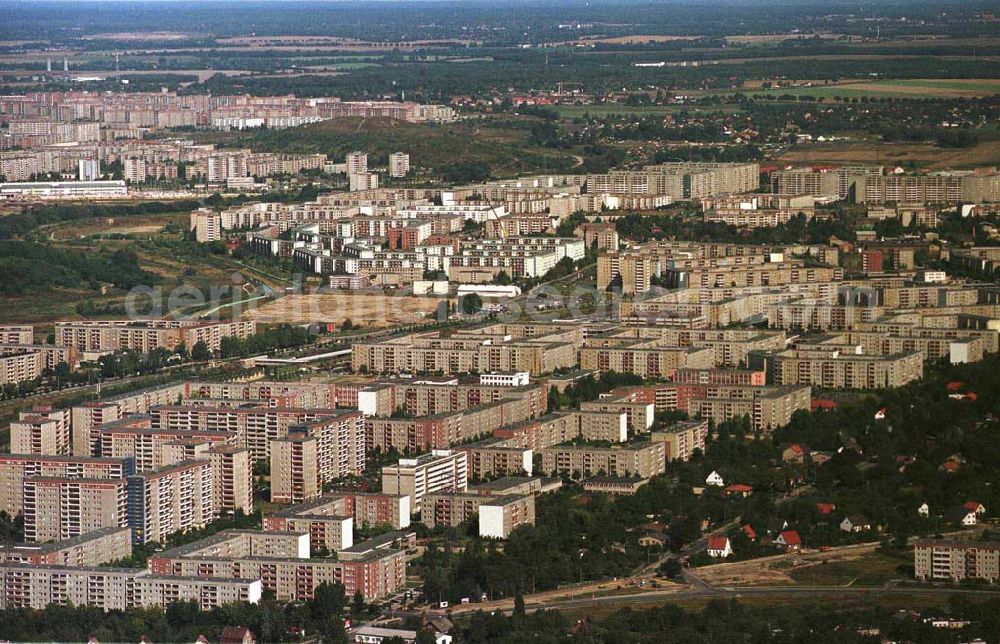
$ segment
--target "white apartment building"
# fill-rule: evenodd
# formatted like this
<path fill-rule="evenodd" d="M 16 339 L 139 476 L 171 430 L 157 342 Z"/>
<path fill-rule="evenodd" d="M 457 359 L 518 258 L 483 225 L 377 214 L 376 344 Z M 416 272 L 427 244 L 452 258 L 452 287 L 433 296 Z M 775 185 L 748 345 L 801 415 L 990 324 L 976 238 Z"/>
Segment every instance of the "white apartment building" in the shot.
<path fill-rule="evenodd" d="M 364 191 L 377 189 L 379 185 L 378 175 L 375 173 L 362 172 L 364 173 L 348 173 L 349 183 L 349 191 Z"/>
<path fill-rule="evenodd" d="M 368 172 L 368 158 L 366 153 L 358 151 L 347 154 L 345 162 L 348 175 L 355 174 L 362 174 Z"/>
<path fill-rule="evenodd" d="M 425 454 L 415 458 L 400 459 L 396 466 L 384 467 L 382 471 L 382 491 L 387 494 L 409 495 L 411 499 L 411 512 L 416 513 L 420 511 L 422 499 L 427 494 L 439 492 L 460 492 L 468 489 L 468 455 L 465 451 L 442 450 L 434 450 L 429 454 Z"/>
<path fill-rule="evenodd" d="M 410 160 L 408 154 L 401 152 L 397 152 L 389 155 L 389 177 L 398 178 L 406 176 L 410 169 Z"/>

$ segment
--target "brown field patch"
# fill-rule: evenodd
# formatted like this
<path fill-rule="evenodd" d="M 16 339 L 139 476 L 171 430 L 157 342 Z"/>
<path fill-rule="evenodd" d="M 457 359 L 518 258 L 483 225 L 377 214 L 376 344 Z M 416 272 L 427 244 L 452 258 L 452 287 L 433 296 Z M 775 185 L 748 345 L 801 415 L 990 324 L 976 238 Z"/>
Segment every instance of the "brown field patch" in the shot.
<path fill-rule="evenodd" d="M 382 294 L 365 291 L 340 291 L 326 293 L 289 295 L 249 311 L 243 315 L 263 323 L 289 323 L 296 324 L 317 322 L 341 324 L 345 320 L 349 319 L 355 324 L 378 327 L 425 322 L 428 314 L 435 312 L 442 298 Z"/>
<path fill-rule="evenodd" d="M 151 32 L 125 32 L 103 33 L 94 34 L 81 37 L 81 40 L 101 40 L 134 41 L 138 42 L 151 41 L 183 40 L 194 37 L 201 34 L 180 32 L 160 31 L 153 31 Z"/>
<path fill-rule="evenodd" d="M 791 147 L 777 157 L 777 161 L 796 164 L 848 164 L 857 163 L 868 164 L 901 165 L 913 162 L 926 169 L 963 169 L 1000 164 L 1000 145 L 995 141 L 984 141 L 973 147 L 960 149 L 942 148 L 931 144 L 907 143 L 847 142 L 802 144 Z"/>
<path fill-rule="evenodd" d="M 686 41 L 695 40 L 701 37 L 696 35 L 646 35 L 638 34 L 636 35 L 629 35 L 612 37 L 594 36 L 587 36 L 575 41 L 571 41 L 556 44 L 567 44 L 584 45 L 600 43 L 603 44 L 644 44 L 662 42 Z"/>
<path fill-rule="evenodd" d="M 826 32 L 820 32 L 816 33 L 795 33 L 773 34 L 731 35 L 725 37 L 726 41 L 731 43 L 748 44 L 770 44 L 783 42 L 787 40 L 812 40 L 817 38 L 825 40 L 838 39 L 842 37 L 842 34 Z"/>

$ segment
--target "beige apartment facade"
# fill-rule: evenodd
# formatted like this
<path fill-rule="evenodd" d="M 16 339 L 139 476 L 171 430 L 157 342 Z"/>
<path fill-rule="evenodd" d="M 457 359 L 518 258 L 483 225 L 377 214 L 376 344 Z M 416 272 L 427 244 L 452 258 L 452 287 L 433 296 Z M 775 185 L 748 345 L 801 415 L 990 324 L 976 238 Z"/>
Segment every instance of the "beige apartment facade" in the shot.
<path fill-rule="evenodd" d="M 461 492 L 468 488 L 468 456 L 465 452 L 456 450 L 434 450 L 430 453 L 414 458 L 400 459 L 396 466 L 390 466 L 382 468 L 382 491 L 387 494 L 406 495 L 411 498 L 411 513 L 420 513 L 424 496 L 436 492 Z"/>
<path fill-rule="evenodd" d="M 648 478 L 665 472 L 665 447 L 662 442 L 652 441 L 644 441 L 609 448 L 585 446 L 560 445 L 541 450 L 542 462 L 542 471 L 550 475 L 566 474 L 574 477 L 585 478 L 603 473 L 609 476 Z"/>

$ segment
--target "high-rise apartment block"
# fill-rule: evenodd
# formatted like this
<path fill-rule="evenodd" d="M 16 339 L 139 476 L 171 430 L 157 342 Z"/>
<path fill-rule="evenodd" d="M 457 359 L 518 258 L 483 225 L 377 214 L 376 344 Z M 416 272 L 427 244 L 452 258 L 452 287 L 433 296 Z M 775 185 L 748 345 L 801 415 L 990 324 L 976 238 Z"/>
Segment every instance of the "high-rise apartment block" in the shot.
<path fill-rule="evenodd" d="M 425 454 L 415 458 L 400 459 L 396 466 L 382 467 L 382 489 L 384 493 L 410 496 L 412 513 L 420 512 L 423 498 L 426 494 L 437 492 L 463 492 L 468 486 L 468 460 L 465 452 L 448 450 L 434 450 L 429 454 Z"/>
<path fill-rule="evenodd" d="M 408 154 L 401 152 L 391 153 L 389 157 L 389 176 L 393 178 L 398 178 L 405 177 L 408 173 L 410 169 L 410 159 Z"/>
<path fill-rule="evenodd" d="M 30 345 L 34 344 L 34 328 L 29 325 L 0 325 L 0 345 Z"/>
<path fill-rule="evenodd" d="M 62 477 L 30 477 L 23 480 L 23 508 L 25 539 L 32 542 L 58 541 L 79 536 L 98 529 L 113 527 L 126 527 L 128 523 L 128 499 L 125 479 L 66 478 Z"/>
<path fill-rule="evenodd" d="M 323 490 L 318 473 L 318 463 L 319 443 L 318 439 L 303 432 L 294 432 L 285 437 L 271 441 L 270 469 L 271 473 L 271 502 L 276 503 L 302 503 L 319 497 Z"/>
<path fill-rule="evenodd" d="M 6 512 L 11 516 L 15 516 L 24 510 L 23 488 L 25 480 L 38 477 L 77 479 L 97 479 L 108 480 L 121 479 L 131 474 L 134 466 L 129 459 L 121 459 L 23 454 L 0 454 L 0 511 Z"/>
<path fill-rule="evenodd" d="M 212 464 L 207 459 L 182 462 L 154 470 L 128 476 L 128 524 L 132 527 L 134 543 L 142 544 L 156 542 L 164 543 L 167 537 L 176 532 L 202 527 L 218 517 L 218 507 L 213 493 L 214 485 Z"/>
<path fill-rule="evenodd" d="M 368 157 L 366 153 L 359 151 L 347 153 L 345 161 L 348 176 L 351 174 L 368 173 Z"/>
<path fill-rule="evenodd" d="M 56 410 L 49 407 L 37 407 L 28 412 L 21 412 L 17 420 L 10 423 L 10 451 L 14 454 L 68 455 L 71 451 L 70 428 L 70 410 Z"/>

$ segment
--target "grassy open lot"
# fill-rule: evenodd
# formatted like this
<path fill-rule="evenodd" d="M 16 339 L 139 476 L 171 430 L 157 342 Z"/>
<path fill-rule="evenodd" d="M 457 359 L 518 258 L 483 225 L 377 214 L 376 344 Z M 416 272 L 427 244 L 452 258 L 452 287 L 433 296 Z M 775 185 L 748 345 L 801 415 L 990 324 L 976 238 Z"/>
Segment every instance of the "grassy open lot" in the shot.
<path fill-rule="evenodd" d="M 874 552 L 869 555 L 855 559 L 844 559 L 832 561 L 823 560 L 792 568 L 788 574 L 796 583 L 812 586 L 834 586 L 838 585 L 879 586 L 890 580 L 902 576 L 897 570 L 900 565 L 912 564 L 912 558 L 899 557 L 880 552 Z"/>
<path fill-rule="evenodd" d="M 876 593 L 864 594 L 853 593 L 840 596 L 834 595 L 824 595 L 821 601 L 824 610 L 829 611 L 850 610 L 878 606 L 893 609 L 918 610 L 944 607 L 948 605 L 949 594 L 930 595 L 880 594 Z M 739 598 L 740 604 L 761 609 L 782 609 L 790 607 L 817 606 L 817 597 L 808 594 L 796 595 L 762 596 L 744 595 Z M 610 604 L 576 608 L 564 608 L 559 611 L 570 620 L 577 620 L 587 618 L 598 621 L 620 610 L 624 605 Z M 634 610 L 647 610 L 656 606 L 672 604 L 690 611 L 703 611 L 711 600 L 706 598 L 692 599 L 664 597 L 662 602 L 651 602 L 635 606 Z M 967 602 L 978 602 L 978 598 L 964 597 Z"/>
<path fill-rule="evenodd" d="M 139 215 L 113 218 L 95 218 L 66 222 L 46 228 L 46 232 L 55 240 L 74 239 L 91 236 L 124 235 L 150 235 L 160 233 L 167 226 L 173 224 L 187 227 L 189 219 L 188 213 L 169 213 L 165 214 Z"/>

